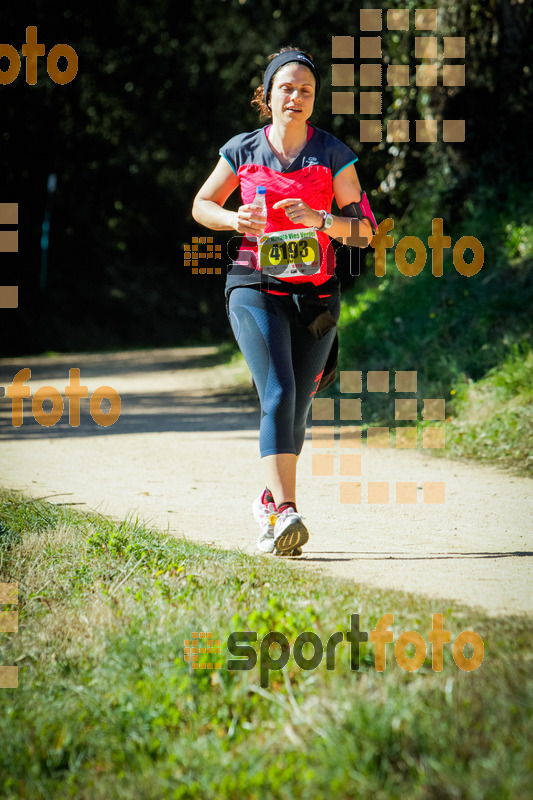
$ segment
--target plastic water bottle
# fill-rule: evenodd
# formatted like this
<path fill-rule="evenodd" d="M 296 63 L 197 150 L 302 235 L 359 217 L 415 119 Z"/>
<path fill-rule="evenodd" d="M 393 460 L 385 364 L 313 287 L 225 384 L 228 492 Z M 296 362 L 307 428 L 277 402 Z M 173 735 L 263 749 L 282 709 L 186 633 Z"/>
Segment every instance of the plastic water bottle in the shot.
<path fill-rule="evenodd" d="M 256 193 L 253 201 L 251 205 L 253 208 L 258 210 L 266 219 L 267 215 L 266 194 L 266 187 L 261 185 L 256 187 Z M 260 237 L 254 236 L 253 235 L 252 239 L 259 242 Z"/>

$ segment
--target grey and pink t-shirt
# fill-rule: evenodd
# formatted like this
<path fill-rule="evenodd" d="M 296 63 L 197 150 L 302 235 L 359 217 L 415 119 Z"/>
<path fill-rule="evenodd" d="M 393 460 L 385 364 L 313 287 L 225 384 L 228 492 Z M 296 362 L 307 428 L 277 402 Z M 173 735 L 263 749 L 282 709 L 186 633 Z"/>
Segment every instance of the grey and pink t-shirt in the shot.
<path fill-rule="evenodd" d="M 225 158 L 239 179 L 243 204 L 253 203 L 257 186 L 266 186 L 267 218 L 266 233 L 299 229 L 304 226 L 292 223 L 283 209 L 273 210 L 272 206 L 280 200 L 292 197 L 303 199 L 312 209 L 330 211 L 333 197 L 333 179 L 344 169 L 359 159 L 345 144 L 331 134 L 308 124 L 308 141 L 293 162 L 285 169 L 274 153 L 267 139 L 270 126 L 235 136 L 219 149 L 220 155 Z M 310 282 L 319 285 L 331 278 L 335 270 L 335 256 L 330 236 L 318 230 L 317 235 L 321 251 L 320 269 L 313 275 L 297 275 L 285 279 L 292 282 Z M 247 251 L 246 255 L 236 263 L 248 263 L 251 268 L 258 269 L 256 241 L 243 237 L 240 253 Z"/>

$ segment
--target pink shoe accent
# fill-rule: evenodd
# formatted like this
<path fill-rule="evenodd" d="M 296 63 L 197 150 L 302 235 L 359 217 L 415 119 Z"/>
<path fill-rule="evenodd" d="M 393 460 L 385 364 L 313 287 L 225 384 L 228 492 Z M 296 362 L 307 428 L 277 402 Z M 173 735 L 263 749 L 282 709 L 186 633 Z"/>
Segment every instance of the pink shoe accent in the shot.
<path fill-rule="evenodd" d="M 277 507 L 276 507 L 275 503 L 270 502 L 270 503 L 267 502 L 265 498 L 267 489 L 265 489 L 262 494 L 261 497 L 261 502 L 269 511 L 271 510 L 271 506 L 273 507 L 274 511 L 277 511 Z"/>

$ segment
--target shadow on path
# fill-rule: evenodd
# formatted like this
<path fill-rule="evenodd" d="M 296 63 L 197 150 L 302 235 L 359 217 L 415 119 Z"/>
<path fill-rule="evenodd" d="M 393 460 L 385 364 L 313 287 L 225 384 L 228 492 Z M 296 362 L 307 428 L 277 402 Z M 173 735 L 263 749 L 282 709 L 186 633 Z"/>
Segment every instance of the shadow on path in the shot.
<path fill-rule="evenodd" d="M 257 431 L 259 427 L 259 406 L 249 394 L 240 395 L 228 392 L 204 393 L 199 398 L 185 392 L 166 392 L 153 395 L 121 394 L 121 415 L 114 424 L 106 427 L 97 424 L 90 415 L 90 406 L 87 398 L 80 401 L 80 426 L 74 427 L 69 424 L 68 403 L 64 402 L 64 411 L 59 421 L 54 426 L 43 426 L 36 421 L 31 410 L 31 398 L 24 399 L 23 424 L 19 427 L 12 426 L 11 409 L 11 400 L 4 398 L 0 407 L 0 441 L 71 437 L 104 436 L 141 433 L 184 432 L 196 433 L 232 431 L 242 430 Z M 104 399 L 101 406 L 103 413 L 107 412 L 109 405 Z"/>
<path fill-rule="evenodd" d="M 412 561 L 445 560 L 484 558 L 494 559 L 497 558 L 528 557 L 533 556 L 533 551 L 493 552 L 495 553 L 475 552 L 458 552 L 442 554 L 428 554 L 420 556 L 413 556 L 397 554 L 390 555 L 377 553 L 360 552 L 349 552 L 343 551 L 332 557 L 316 557 L 322 555 L 318 553 L 304 557 L 306 561 L 317 561 L 321 562 L 338 561 L 351 561 L 355 559 L 369 561 Z M 339 556 L 349 556 L 344 558 Z"/>
<path fill-rule="evenodd" d="M 187 432 L 199 434 L 208 432 L 257 431 L 259 427 L 259 406 L 251 387 L 226 388 L 197 386 L 189 373 L 184 387 L 181 378 L 184 370 L 208 370 L 227 360 L 227 355 L 221 355 L 215 347 L 201 347 L 119 353 L 67 355 L 5 359 L 0 362 L 0 386 L 7 387 L 18 370 L 27 367 L 31 369 L 31 381 L 44 386 L 54 382 L 63 388 L 69 384 L 69 367 L 79 367 L 81 382 L 104 375 L 139 379 L 141 386 L 150 385 L 150 375 L 154 378 L 153 385 L 157 386 L 157 377 L 165 374 L 165 389 L 155 393 L 143 392 L 121 392 L 121 414 L 114 424 L 106 426 L 97 424 L 91 416 L 89 397 L 80 400 L 80 425 L 76 427 L 69 425 L 69 403 L 62 388 L 63 414 L 54 426 L 43 426 L 35 420 L 32 410 L 32 396 L 23 399 L 23 424 L 17 427 L 12 425 L 12 400 L 4 395 L 0 399 L 0 440 L 29 440 L 41 438 L 53 439 L 70 437 L 105 436 L 136 433 Z M 101 413 L 106 414 L 111 408 L 109 401 L 104 399 L 101 404 Z M 52 400 L 44 400 L 43 409 L 48 414 L 52 409 Z M 177 388 L 168 389 L 169 382 Z"/>

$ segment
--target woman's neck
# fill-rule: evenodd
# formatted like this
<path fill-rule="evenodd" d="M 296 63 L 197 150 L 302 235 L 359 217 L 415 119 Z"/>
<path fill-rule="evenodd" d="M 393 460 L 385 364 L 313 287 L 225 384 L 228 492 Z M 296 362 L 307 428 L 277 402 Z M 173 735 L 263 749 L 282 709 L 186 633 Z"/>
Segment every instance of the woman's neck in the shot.
<path fill-rule="evenodd" d="M 308 134 L 308 127 L 305 121 L 302 123 L 284 125 L 274 120 L 268 132 L 268 139 L 273 149 L 286 158 L 294 158 L 303 148 L 307 142 Z"/>

